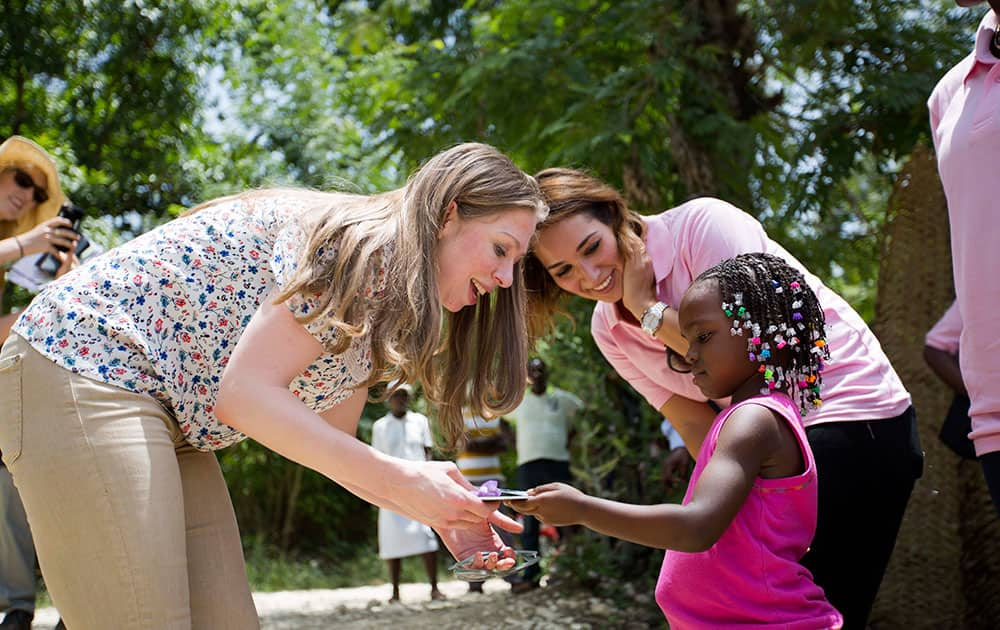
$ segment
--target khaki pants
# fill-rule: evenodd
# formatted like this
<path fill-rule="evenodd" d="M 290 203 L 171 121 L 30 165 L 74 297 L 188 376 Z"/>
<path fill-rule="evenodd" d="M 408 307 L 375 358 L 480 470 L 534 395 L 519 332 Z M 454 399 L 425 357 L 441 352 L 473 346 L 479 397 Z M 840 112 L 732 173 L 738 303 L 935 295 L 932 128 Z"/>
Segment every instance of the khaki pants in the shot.
<path fill-rule="evenodd" d="M 240 540 L 231 501 L 214 454 L 196 451 L 184 441 L 173 417 L 155 399 L 71 373 L 37 352 L 17 335 L 11 335 L 0 354 L 0 450 L 22 498 L 35 541 L 41 570 L 54 603 L 70 629 L 258 629 L 259 624 L 247 580 Z"/>

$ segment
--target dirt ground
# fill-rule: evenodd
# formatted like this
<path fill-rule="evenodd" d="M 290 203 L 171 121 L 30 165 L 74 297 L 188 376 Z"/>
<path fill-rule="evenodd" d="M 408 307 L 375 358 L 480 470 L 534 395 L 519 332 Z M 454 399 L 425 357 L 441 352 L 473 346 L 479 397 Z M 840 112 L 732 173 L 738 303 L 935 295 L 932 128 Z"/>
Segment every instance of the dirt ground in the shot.
<path fill-rule="evenodd" d="M 565 593 L 560 589 L 545 587 L 519 595 L 511 595 L 508 583 L 496 579 L 485 582 L 483 594 L 468 593 L 466 582 L 448 581 L 438 585 L 449 599 L 430 602 L 428 584 L 404 584 L 401 588 L 401 604 L 387 604 L 392 589 L 388 584 L 331 590 L 292 591 L 253 594 L 264 630 L 318 630 L 331 628 L 355 630 L 397 627 L 408 630 L 475 630 L 499 628 L 512 628 L 536 630 L 575 630 L 612 628 L 637 629 L 651 627 L 648 623 L 629 618 L 628 606 L 615 605 L 584 593 Z M 54 608 L 37 610 L 33 629 L 52 630 L 59 615 Z"/>

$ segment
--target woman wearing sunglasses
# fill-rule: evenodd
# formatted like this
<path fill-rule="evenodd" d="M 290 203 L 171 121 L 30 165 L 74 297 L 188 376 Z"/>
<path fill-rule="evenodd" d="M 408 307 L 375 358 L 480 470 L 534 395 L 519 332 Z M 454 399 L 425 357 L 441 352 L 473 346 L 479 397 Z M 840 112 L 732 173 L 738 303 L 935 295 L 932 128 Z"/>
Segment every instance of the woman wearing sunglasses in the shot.
<path fill-rule="evenodd" d="M 5 278 L 4 268 L 28 254 L 50 253 L 64 262 L 57 275 L 61 275 L 71 267 L 74 258 L 58 250 L 57 246 L 71 250 L 79 237 L 71 228 L 68 219 L 56 216 L 61 205 L 66 199 L 61 189 L 55 164 L 47 152 L 34 142 L 19 136 L 12 136 L 0 146 L 0 266 L 0 294 L 3 289 Z M 5 339 L 16 316 L 9 313 L 0 317 L 0 340 Z"/>
<path fill-rule="evenodd" d="M 20 136 L 12 136 L 0 146 L 0 296 L 4 288 L 6 267 L 24 256 L 45 252 L 58 256 L 64 262 L 56 275 L 61 275 L 69 269 L 76 257 L 56 251 L 55 245 L 68 247 L 74 244 L 77 236 L 69 227 L 69 220 L 55 216 L 65 199 L 61 189 L 55 164 L 49 155 L 37 144 Z M 4 628 L 30 627 L 35 607 L 35 550 L 20 496 L 6 467 L 0 463 L 0 559 L 0 613 L 4 614 Z M 0 343 L 7 337 L 17 313 L 0 315 Z"/>

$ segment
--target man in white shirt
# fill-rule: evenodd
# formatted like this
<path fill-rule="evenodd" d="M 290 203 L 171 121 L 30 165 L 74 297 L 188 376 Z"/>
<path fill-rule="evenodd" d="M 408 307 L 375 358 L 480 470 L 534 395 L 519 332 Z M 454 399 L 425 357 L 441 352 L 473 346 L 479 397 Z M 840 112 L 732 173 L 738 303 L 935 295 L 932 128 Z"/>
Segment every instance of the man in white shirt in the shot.
<path fill-rule="evenodd" d="M 430 527 L 386 509 L 379 509 L 378 525 L 379 556 L 387 561 L 393 589 L 390 603 L 400 602 L 399 584 L 402 558 L 417 555 L 422 556 L 431 587 L 431 600 L 445 599 L 445 595 L 438 590 L 436 553 L 438 548 L 436 536 Z M 387 402 L 391 412 L 375 422 L 372 428 L 372 448 L 393 456 L 410 460 L 431 460 L 432 438 L 427 417 L 407 409 L 412 391 L 411 385 L 403 384 L 391 394 Z"/>
<path fill-rule="evenodd" d="M 571 483 L 568 448 L 571 434 L 573 417 L 583 406 L 582 401 L 572 394 L 558 388 L 548 386 L 547 365 L 540 358 L 533 358 L 528 363 L 528 376 L 531 387 L 521 404 L 507 416 L 516 429 L 517 471 L 518 488 L 526 489 L 552 482 Z M 523 521 L 522 546 L 529 550 L 539 550 L 539 522 L 533 517 L 524 514 Z M 525 570 L 522 581 L 512 585 L 513 592 L 523 592 L 539 586 L 540 568 L 535 565 Z"/>

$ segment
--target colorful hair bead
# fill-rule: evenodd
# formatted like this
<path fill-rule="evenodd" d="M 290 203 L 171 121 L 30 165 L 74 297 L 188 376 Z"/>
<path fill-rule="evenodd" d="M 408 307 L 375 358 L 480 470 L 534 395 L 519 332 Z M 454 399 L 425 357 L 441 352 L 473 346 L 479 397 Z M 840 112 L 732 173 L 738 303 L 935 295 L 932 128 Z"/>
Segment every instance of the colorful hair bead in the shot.
<path fill-rule="evenodd" d="M 760 356 L 762 359 L 766 359 L 771 357 L 771 353 L 769 349 L 765 349 L 760 352 Z"/>
<path fill-rule="evenodd" d="M 804 318 L 803 317 L 800 312 L 794 312 L 792 316 L 793 321 L 800 321 Z"/>
<path fill-rule="evenodd" d="M 777 347 L 779 350 L 784 348 L 787 345 L 785 341 L 783 340 L 781 340 L 777 342 Z"/>
<path fill-rule="evenodd" d="M 756 345 L 759 345 L 761 342 L 760 338 L 755 336 L 749 341 L 752 343 Z"/>

